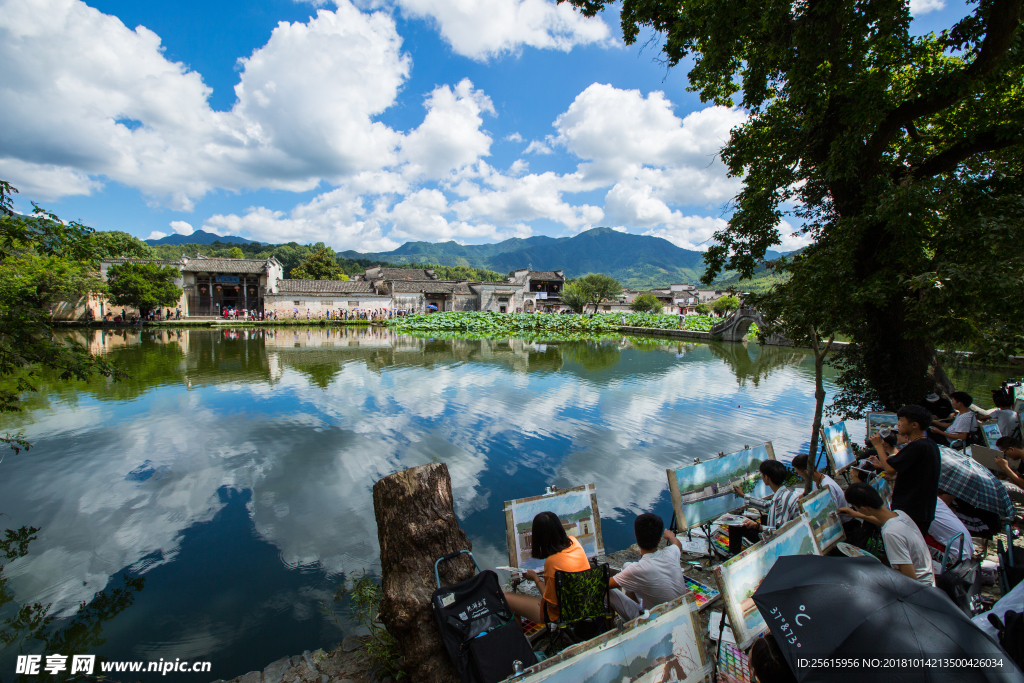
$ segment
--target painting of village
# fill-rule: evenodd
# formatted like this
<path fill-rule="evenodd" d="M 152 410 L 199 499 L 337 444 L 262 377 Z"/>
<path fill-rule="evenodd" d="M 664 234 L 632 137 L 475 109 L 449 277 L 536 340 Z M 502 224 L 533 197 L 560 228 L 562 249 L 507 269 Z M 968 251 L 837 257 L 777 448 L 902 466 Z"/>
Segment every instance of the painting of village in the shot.
<path fill-rule="evenodd" d="M 835 472 L 840 472 L 853 463 L 855 459 L 845 422 L 841 422 L 837 424 L 822 427 L 821 432 L 824 443 Z"/>
<path fill-rule="evenodd" d="M 800 508 L 806 514 L 820 553 L 825 554 L 834 546 L 845 539 L 845 536 L 836 506 L 830 490 L 826 486 L 800 500 Z"/>
<path fill-rule="evenodd" d="M 561 490 L 551 495 L 540 496 L 505 502 L 505 510 L 510 566 L 540 571 L 545 561 L 532 558 L 532 520 L 539 512 L 550 511 L 557 515 L 567 535 L 575 537 L 585 550 L 588 557 L 594 557 L 604 552 L 600 529 L 600 521 L 596 498 L 596 488 L 594 484 Z"/>
<path fill-rule="evenodd" d="M 752 596 L 776 561 L 780 556 L 808 554 L 819 555 L 818 548 L 806 516 L 801 517 L 783 526 L 771 540 L 757 544 L 715 568 L 716 581 L 722 594 L 732 630 L 742 648 L 746 648 L 756 636 L 766 629 L 766 625 L 753 600 Z"/>
<path fill-rule="evenodd" d="M 709 522 L 726 513 L 741 507 L 744 503 L 743 497 L 736 495 L 733 487 L 738 485 L 745 495 L 763 498 L 771 495 L 770 489 L 761 481 L 758 468 L 762 460 L 775 459 L 771 441 L 746 449 L 673 470 L 667 471 L 670 492 L 679 529 L 689 529 Z"/>
<path fill-rule="evenodd" d="M 668 682 L 693 683 L 710 680 L 712 665 L 701 637 L 701 626 L 695 603 L 688 594 L 672 602 L 659 605 L 650 611 L 651 619 L 630 621 L 622 630 L 614 630 L 537 664 L 526 671 L 521 683 L 659 683 Z"/>
<path fill-rule="evenodd" d="M 898 423 L 898 417 L 896 413 L 882 412 L 867 412 L 865 417 L 866 429 L 866 437 L 869 439 L 881 429 L 886 428 L 895 431 Z"/>

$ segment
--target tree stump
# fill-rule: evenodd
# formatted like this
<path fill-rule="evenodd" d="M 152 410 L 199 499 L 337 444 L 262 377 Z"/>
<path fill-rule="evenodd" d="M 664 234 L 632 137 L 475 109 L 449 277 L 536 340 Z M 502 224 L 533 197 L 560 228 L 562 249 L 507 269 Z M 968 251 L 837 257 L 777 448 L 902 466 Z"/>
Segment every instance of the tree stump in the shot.
<path fill-rule="evenodd" d="M 417 683 L 448 683 L 459 679 L 443 643 L 430 604 L 431 593 L 435 590 L 434 564 L 437 559 L 452 552 L 472 549 L 454 514 L 450 476 L 445 463 L 431 463 L 392 474 L 377 482 L 372 489 L 381 555 L 383 597 L 380 612 L 381 620 L 398 642 L 403 656 L 403 670 Z M 441 585 L 449 585 L 472 577 L 474 570 L 472 561 L 465 555 L 440 565 Z"/>

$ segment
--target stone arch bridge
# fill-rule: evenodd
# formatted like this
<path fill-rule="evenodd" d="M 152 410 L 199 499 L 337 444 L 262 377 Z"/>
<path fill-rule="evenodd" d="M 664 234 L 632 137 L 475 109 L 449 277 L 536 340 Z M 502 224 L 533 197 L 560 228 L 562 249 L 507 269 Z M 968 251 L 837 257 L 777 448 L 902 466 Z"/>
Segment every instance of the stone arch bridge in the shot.
<path fill-rule="evenodd" d="M 751 324 L 757 324 L 759 328 L 764 328 L 764 322 L 760 314 L 755 308 L 741 306 L 721 322 L 712 327 L 710 331 L 711 337 L 716 340 L 740 342 L 745 340 Z M 779 335 L 774 335 L 765 340 L 765 344 L 786 346 L 792 343 Z"/>

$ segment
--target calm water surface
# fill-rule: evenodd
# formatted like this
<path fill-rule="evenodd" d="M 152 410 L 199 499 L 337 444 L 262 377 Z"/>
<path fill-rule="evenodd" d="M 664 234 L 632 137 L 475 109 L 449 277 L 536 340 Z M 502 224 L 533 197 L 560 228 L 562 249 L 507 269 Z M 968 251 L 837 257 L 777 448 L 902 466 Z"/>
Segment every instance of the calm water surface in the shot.
<path fill-rule="evenodd" d="M 75 338 L 121 363 L 133 376 L 122 382 L 59 383 L 43 376 L 22 414 L 2 416 L 0 430 L 25 433 L 33 450 L 5 456 L 0 466 L 0 527 L 40 527 L 27 555 L 3 568 L 15 600 L 0 610 L 0 623 L 25 603 L 51 603 L 51 636 L 78 616 L 106 643 L 77 649 L 116 660 L 211 660 L 212 675 L 182 675 L 189 680 L 227 679 L 307 649 L 332 646 L 355 627 L 343 606 L 331 603 L 335 589 L 347 575 L 380 567 L 370 487 L 383 475 L 438 459 L 449 464 L 459 519 L 482 566 L 507 565 L 502 507 L 505 500 L 539 494 L 546 487 L 596 483 L 607 551 L 632 544 L 632 519 L 641 510 L 671 517 L 665 469 L 770 439 L 784 461 L 807 446 L 813 407 L 813 361 L 801 350 L 738 344 L 685 344 L 643 340 L 538 344 L 520 341 L 438 341 L 399 336 L 377 328 L 282 328 L 269 330 L 181 330 L 74 333 Z M 0 650 L 0 680 L 14 680 L 14 655 L 47 649 L 36 639 Z M 979 388 L 998 381 L 998 373 L 970 380 Z M 855 440 L 864 428 L 850 426 Z"/>

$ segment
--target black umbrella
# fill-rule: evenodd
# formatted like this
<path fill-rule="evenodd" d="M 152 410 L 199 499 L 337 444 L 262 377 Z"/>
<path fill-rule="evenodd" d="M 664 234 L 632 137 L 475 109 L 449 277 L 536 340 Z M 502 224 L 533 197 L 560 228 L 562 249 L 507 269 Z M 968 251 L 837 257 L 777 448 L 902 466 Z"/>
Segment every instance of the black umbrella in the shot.
<path fill-rule="evenodd" d="M 941 590 L 923 585 L 870 558 L 829 557 L 804 555 L 779 557 L 752 597 L 799 681 L 901 681 L 1024 681 L 1024 676 L 1003 649 L 976 626 Z"/>

